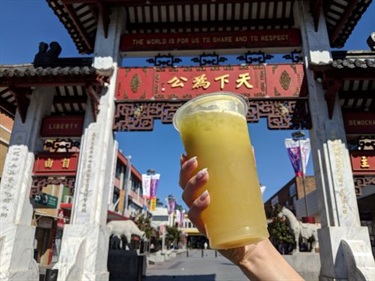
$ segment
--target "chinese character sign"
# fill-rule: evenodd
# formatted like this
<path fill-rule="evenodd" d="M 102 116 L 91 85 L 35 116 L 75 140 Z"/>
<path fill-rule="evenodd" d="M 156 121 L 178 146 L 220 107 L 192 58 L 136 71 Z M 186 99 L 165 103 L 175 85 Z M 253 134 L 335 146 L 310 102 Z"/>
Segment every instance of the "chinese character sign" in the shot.
<path fill-rule="evenodd" d="M 296 141 L 292 139 L 286 139 L 285 141 L 285 145 L 287 149 L 288 155 L 289 157 L 295 173 L 297 177 L 299 177 L 305 175 L 310 152 L 311 150 L 310 141 L 309 139 L 299 140 Z"/>
<path fill-rule="evenodd" d="M 353 174 L 356 175 L 373 175 L 375 172 L 375 151 L 373 150 L 359 150 L 357 151 L 350 151 L 350 156 Z"/>
<path fill-rule="evenodd" d="M 36 154 L 34 166 L 33 173 L 39 175 L 75 175 L 78 165 L 78 158 L 79 154 L 77 152 L 59 153 L 44 152 Z"/>
<path fill-rule="evenodd" d="M 183 100 L 190 99 L 202 94 L 220 91 L 229 91 L 245 95 L 249 98 L 276 98 L 297 97 L 306 95 L 302 87 L 302 83 L 304 79 L 304 66 L 301 64 L 281 64 L 277 65 L 218 66 L 206 67 L 143 68 L 120 68 L 118 71 L 118 76 L 116 88 L 116 101 L 135 100 L 147 100 L 164 99 Z M 133 87 L 135 80 L 137 87 Z"/>

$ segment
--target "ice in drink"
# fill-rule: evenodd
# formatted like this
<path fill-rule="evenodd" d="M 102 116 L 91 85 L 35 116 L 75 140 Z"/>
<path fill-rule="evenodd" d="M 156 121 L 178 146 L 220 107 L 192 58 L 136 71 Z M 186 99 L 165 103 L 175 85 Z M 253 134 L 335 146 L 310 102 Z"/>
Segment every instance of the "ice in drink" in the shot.
<path fill-rule="evenodd" d="M 211 248 L 224 249 L 242 246 L 259 241 L 268 237 L 267 226 L 260 187 L 255 165 L 246 119 L 247 106 L 244 100 L 233 94 L 219 93 L 199 97 L 185 104 L 175 115 L 174 124 L 180 133 L 188 157 L 197 156 L 199 165 L 198 171 L 207 167 L 210 175 L 209 183 L 200 191 L 208 190 L 211 197 L 211 204 L 202 214 Z"/>

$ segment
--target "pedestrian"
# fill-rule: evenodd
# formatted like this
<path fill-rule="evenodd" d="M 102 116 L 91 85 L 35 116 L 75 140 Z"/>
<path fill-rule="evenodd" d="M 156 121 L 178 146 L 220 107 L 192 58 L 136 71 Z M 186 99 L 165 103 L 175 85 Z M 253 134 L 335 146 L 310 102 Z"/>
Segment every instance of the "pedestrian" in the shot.
<path fill-rule="evenodd" d="M 259 242 L 236 248 L 223 250 L 219 250 L 220 253 L 240 268 L 249 279 L 253 281 L 272 280 L 304 280 L 287 262 L 267 238 Z M 183 190 L 182 198 L 190 209 L 188 213 L 189 218 L 192 222 L 202 234 L 206 233 L 204 225 L 201 216 L 202 211 L 210 205 L 210 196 L 207 190 L 200 194 L 197 194 L 209 180 L 209 170 L 203 169 L 195 174 L 198 164 L 198 159 L 195 157 L 188 159 L 186 155 L 182 155 L 180 160 L 181 166 L 179 184 Z"/>

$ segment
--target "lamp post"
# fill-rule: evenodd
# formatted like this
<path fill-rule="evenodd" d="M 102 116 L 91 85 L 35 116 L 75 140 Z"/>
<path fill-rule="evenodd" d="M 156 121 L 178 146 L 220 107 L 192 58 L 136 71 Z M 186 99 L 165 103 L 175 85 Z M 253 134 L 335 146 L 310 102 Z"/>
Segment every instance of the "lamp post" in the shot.
<path fill-rule="evenodd" d="M 307 196 L 306 189 L 305 176 L 304 169 L 303 156 L 302 151 L 301 140 L 305 140 L 305 133 L 301 132 L 302 131 L 299 131 L 292 133 L 292 136 L 293 140 L 298 142 L 298 146 L 300 155 L 300 161 L 302 172 L 302 181 L 304 196 L 305 209 L 306 217 L 308 217 L 308 206 L 307 199 L 306 194 Z"/>

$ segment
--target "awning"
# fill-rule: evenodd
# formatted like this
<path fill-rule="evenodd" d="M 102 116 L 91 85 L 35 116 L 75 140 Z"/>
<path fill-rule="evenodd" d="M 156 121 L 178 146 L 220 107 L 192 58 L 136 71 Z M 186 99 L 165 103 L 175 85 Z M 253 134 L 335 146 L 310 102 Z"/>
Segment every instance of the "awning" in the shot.
<path fill-rule="evenodd" d="M 129 217 L 124 216 L 116 212 L 108 210 L 107 215 L 107 221 L 118 220 L 129 220 Z M 59 207 L 65 211 L 69 211 L 70 212 L 72 208 L 72 203 L 61 203 Z"/>

